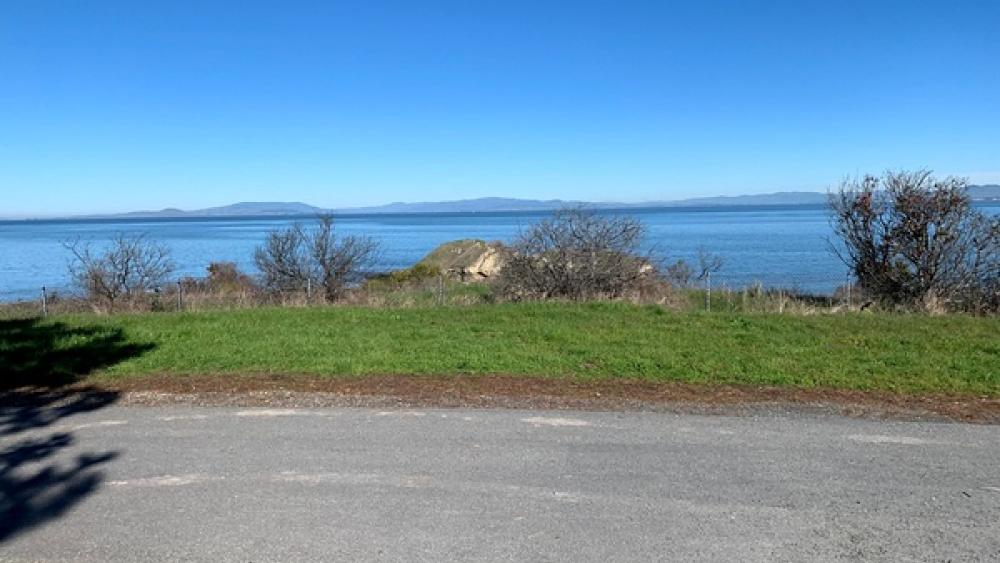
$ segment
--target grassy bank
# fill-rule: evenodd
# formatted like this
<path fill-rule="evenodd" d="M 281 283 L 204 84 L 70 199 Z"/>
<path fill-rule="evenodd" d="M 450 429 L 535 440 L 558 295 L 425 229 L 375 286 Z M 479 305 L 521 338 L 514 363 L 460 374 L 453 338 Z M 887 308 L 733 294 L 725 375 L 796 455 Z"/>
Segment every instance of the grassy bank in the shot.
<path fill-rule="evenodd" d="M 336 307 L 126 315 L 109 317 L 69 316 L 39 324 L 34 329 L 66 334 L 52 339 L 54 348 L 77 347 L 87 354 L 86 339 L 95 336 L 142 351 L 94 365 L 96 379 L 169 374 L 317 374 L 335 376 L 378 374 L 502 374 L 589 379 L 625 378 L 655 381 L 773 385 L 909 392 L 941 392 L 1000 396 L 1000 319 L 959 316 L 874 315 L 862 314 L 801 316 L 766 314 L 671 312 L 661 308 L 614 304 L 548 304 L 492 304 L 469 307 L 385 309 Z"/>

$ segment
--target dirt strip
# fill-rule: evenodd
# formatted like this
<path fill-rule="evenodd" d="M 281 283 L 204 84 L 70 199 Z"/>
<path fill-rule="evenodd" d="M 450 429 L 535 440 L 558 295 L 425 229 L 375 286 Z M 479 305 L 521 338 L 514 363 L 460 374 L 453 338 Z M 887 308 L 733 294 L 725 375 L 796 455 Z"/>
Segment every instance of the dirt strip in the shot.
<path fill-rule="evenodd" d="M 119 404 L 144 405 L 183 404 L 223 406 L 321 407 L 325 406 L 556 409 L 616 411 L 648 411 L 749 416 L 765 414 L 798 413 L 828 414 L 881 419 L 934 420 L 1000 424 L 1000 398 L 940 395 L 906 395 L 883 392 L 728 385 L 707 385 L 620 380 L 590 381 L 498 375 L 482 376 L 370 376 L 354 378 L 261 375 L 157 376 L 80 384 L 77 388 L 114 394 Z M 32 390 L 0 393 L 0 404 L 30 401 Z"/>

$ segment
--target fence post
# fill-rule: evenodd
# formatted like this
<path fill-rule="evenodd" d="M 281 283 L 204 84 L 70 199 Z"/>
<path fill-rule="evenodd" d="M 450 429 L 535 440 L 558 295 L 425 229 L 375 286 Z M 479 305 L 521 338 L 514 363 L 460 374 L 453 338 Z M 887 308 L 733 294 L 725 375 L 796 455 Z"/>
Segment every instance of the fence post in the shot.
<path fill-rule="evenodd" d="M 706 296 L 706 310 L 710 312 L 711 310 L 711 272 L 707 272 L 706 281 L 706 289 L 707 287 Z"/>
<path fill-rule="evenodd" d="M 177 310 L 182 312 L 183 308 L 183 285 L 181 281 L 178 281 L 177 284 L 178 288 L 177 297 Z"/>
<path fill-rule="evenodd" d="M 443 307 L 444 303 L 445 294 L 444 291 L 444 275 L 439 273 L 438 294 L 438 305 Z"/>
<path fill-rule="evenodd" d="M 852 300 L 852 286 L 850 274 L 846 275 L 846 291 L 847 305 L 846 310 L 849 312 L 851 308 Z"/>
<path fill-rule="evenodd" d="M 48 313 L 47 308 L 47 291 L 45 285 L 42 288 L 42 312 L 43 318 L 47 317 Z"/>

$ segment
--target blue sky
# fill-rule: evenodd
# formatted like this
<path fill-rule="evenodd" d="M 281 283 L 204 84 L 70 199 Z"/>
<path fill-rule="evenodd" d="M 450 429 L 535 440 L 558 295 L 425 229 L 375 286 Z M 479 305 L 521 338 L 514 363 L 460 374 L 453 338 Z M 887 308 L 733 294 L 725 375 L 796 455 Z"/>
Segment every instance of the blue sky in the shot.
<path fill-rule="evenodd" d="M 1000 182 L 1000 1 L 884 2 L 672 2 L 500 1 L 420 2 L 150 2 L 2 0 L 0 12 L 0 216 L 204 207 L 241 201 L 296 200 L 331 207 L 488 196 L 634 201 L 789 190 L 824 190 L 846 175 L 904 167 L 930 167 L 940 174 L 967 175 L 975 182 Z"/>

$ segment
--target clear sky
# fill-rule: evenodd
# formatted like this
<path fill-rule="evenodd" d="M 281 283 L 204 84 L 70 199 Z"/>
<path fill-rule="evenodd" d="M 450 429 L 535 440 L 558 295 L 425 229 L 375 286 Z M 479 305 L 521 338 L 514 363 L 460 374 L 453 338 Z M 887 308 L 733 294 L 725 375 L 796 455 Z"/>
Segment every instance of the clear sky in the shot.
<path fill-rule="evenodd" d="M 904 167 L 930 167 L 940 174 L 968 175 L 975 182 L 1000 182 L 1000 1 L 695 1 L 520 1 L 296 2 L 1 0 L 0 9 L 0 216 L 81 213 L 179 207 L 188 209 L 245 201 L 301 201 L 327 207 L 494 196 L 631 201 L 792 190 L 824 190 L 846 175 Z"/>

